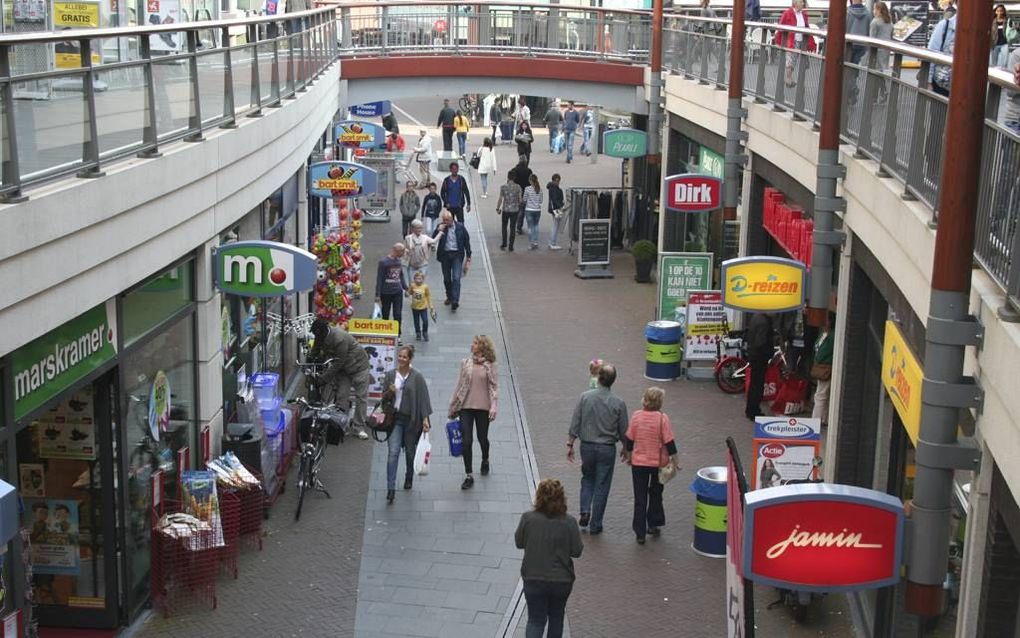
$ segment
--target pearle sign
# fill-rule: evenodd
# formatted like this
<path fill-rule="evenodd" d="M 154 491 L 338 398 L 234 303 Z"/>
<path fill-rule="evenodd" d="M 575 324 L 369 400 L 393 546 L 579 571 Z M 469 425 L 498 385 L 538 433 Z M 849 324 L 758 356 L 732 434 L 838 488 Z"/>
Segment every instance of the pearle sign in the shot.
<path fill-rule="evenodd" d="M 815 483 L 808 483 L 761 489 L 745 495 L 745 515 L 743 560 L 745 576 L 754 582 L 801 591 L 851 591 L 884 587 L 898 582 L 901 567 L 904 520 L 903 504 L 897 499 L 884 493 L 852 486 Z"/>

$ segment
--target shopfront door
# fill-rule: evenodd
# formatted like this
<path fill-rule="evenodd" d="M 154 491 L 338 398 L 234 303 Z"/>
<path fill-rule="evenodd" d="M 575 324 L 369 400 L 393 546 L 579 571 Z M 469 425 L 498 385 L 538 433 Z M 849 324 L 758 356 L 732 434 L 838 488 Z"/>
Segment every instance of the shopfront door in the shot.
<path fill-rule="evenodd" d="M 90 381 L 86 381 L 63 393 L 49 407 L 38 410 L 16 436 L 19 490 L 24 500 L 23 526 L 29 530 L 30 543 L 26 550 L 31 560 L 31 579 L 36 618 L 41 626 L 66 627 L 115 627 L 119 619 L 117 578 L 114 450 L 115 414 L 117 403 L 115 368 Z"/>

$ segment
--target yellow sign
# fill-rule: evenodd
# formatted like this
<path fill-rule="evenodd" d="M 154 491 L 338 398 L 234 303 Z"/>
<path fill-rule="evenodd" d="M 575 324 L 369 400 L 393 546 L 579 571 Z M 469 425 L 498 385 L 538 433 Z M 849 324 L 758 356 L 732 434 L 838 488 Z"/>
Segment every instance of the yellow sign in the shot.
<path fill-rule="evenodd" d="M 923 370 L 917 359 L 894 322 L 887 320 L 885 330 L 882 363 L 882 382 L 896 409 L 913 444 L 917 443 L 921 417 L 921 401 Z"/>
<path fill-rule="evenodd" d="M 398 322 L 394 320 L 351 318 L 348 324 L 348 332 L 352 333 L 365 334 L 398 335 Z"/>
<path fill-rule="evenodd" d="M 100 13 L 98 3 L 84 2 L 53 2 L 53 20 L 55 29 L 70 28 L 99 28 Z"/>
<path fill-rule="evenodd" d="M 363 143 L 370 142 L 374 139 L 373 136 L 367 133 L 357 132 L 346 132 L 339 135 L 338 142 L 342 145 L 355 145 Z"/>
<path fill-rule="evenodd" d="M 316 179 L 315 188 L 324 190 L 339 191 L 343 193 L 357 193 L 359 190 L 359 185 L 357 181 L 352 179 L 337 178 Z"/>
<path fill-rule="evenodd" d="M 721 277 L 723 284 L 723 305 L 731 309 L 760 312 L 782 312 L 802 308 L 805 302 L 806 272 L 804 264 L 798 261 L 772 257 L 746 257 L 723 261 L 721 268 Z"/>

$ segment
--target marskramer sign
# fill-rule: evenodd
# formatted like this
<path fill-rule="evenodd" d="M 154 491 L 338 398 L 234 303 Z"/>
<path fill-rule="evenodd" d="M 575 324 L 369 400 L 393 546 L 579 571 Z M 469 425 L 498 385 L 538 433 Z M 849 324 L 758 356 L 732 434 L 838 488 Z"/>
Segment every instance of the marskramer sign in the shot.
<path fill-rule="evenodd" d="M 114 357 L 117 352 L 117 333 L 115 301 L 109 300 L 20 348 L 11 355 L 14 384 L 14 411 L 16 420 L 22 418 Z"/>

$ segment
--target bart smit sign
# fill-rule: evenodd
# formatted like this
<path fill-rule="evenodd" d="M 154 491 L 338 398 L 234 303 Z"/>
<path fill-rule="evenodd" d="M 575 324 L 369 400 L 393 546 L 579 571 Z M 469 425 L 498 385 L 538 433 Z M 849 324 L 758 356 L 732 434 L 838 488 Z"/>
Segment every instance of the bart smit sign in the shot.
<path fill-rule="evenodd" d="M 790 259 L 771 257 L 745 257 L 723 261 L 721 267 L 721 277 L 723 288 L 723 305 L 734 310 L 757 312 L 783 312 L 799 309 L 805 305 L 806 269 L 803 263 Z"/>
<path fill-rule="evenodd" d="M 215 251 L 215 279 L 217 287 L 223 292 L 250 297 L 276 297 L 313 288 L 317 279 L 317 261 L 312 253 L 290 245 L 269 241 L 245 241 L 223 245 Z"/>

